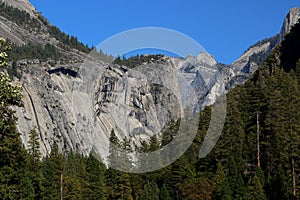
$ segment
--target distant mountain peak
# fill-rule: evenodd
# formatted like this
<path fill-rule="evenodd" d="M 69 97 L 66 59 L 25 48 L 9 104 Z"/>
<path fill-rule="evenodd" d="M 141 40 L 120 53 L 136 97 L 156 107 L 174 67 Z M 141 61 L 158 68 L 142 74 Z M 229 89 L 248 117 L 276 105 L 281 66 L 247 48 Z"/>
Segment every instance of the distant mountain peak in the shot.
<path fill-rule="evenodd" d="M 291 28 L 297 23 L 300 18 L 300 8 L 291 8 L 285 18 L 280 32 L 279 34 L 273 37 L 265 39 L 253 45 L 244 52 L 241 57 L 237 59 L 234 63 L 231 64 L 231 67 L 236 73 L 239 72 L 253 73 L 258 67 L 267 57 L 274 47 L 281 43 L 284 39 L 286 35 L 290 32 Z"/>
<path fill-rule="evenodd" d="M 296 8 L 291 8 L 289 12 L 286 16 L 284 20 L 282 28 L 280 34 L 280 41 L 282 41 L 287 33 L 289 33 L 292 27 L 293 26 L 299 21 L 300 15 L 300 8 L 294 7 Z"/>
<path fill-rule="evenodd" d="M 203 52 L 199 53 L 199 54 L 196 59 L 202 63 L 204 63 L 208 65 L 209 66 L 213 66 L 217 64 L 217 63 L 213 56 L 206 52 Z"/>

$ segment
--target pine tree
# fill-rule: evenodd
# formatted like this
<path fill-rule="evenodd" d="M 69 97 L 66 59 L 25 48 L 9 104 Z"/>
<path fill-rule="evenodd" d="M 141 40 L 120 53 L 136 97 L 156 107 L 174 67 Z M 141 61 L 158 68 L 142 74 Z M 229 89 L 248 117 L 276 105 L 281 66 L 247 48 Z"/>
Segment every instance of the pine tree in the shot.
<path fill-rule="evenodd" d="M 127 171 L 127 170 L 132 168 L 132 159 L 130 155 L 129 155 L 132 151 L 130 140 L 130 139 L 125 136 L 122 143 L 121 144 L 121 153 L 119 150 L 118 160 L 119 160 L 121 165 L 119 169 L 121 169 Z"/>
<path fill-rule="evenodd" d="M 233 199 L 238 199 L 242 198 L 243 194 L 244 194 L 244 190 L 245 188 L 243 178 L 235 161 L 235 158 L 232 156 L 230 156 L 229 159 L 229 174 L 228 172 L 230 187 L 233 193 L 233 195 L 232 193 Z"/>
<path fill-rule="evenodd" d="M 121 144 L 120 141 L 116 135 L 113 129 L 112 128 L 111 134 L 109 139 L 110 143 L 109 150 L 109 154 L 108 158 L 109 166 L 112 168 L 116 168 L 118 165 L 118 156 L 119 158 L 118 148 L 121 148 Z"/>
<path fill-rule="evenodd" d="M 150 152 L 152 152 L 158 150 L 159 150 L 160 146 L 160 143 L 157 137 L 157 135 L 154 135 L 150 137 L 150 143 L 149 148 Z"/>
<path fill-rule="evenodd" d="M 40 158 L 41 158 L 40 147 L 39 140 L 39 136 L 35 129 L 32 129 L 29 134 L 28 146 L 29 148 L 28 150 L 31 155 L 33 159 L 32 161 L 32 165 L 35 166 L 36 163 L 39 162 Z"/>
<path fill-rule="evenodd" d="M 174 198 L 178 197 L 179 191 L 179 185 L 185 181 L 188 165 L 184 156 L 182 156 L 171 165 L 171 170 L 166 174 L 168 178 L 167 178 L 166 182 L 166 186 L 172 198 Z"/>
<path fill-rule="evenodd" d="M 218 161 L 217 168 L 216 175 L 215 175 L 216 189 L 214 193 L 214 199 L 226 200 L 230 200 L 233 199 L 232 195 L 232 191 L 229 184 L 227 176 L 221 163 L 219 162 Z"/>
<path fill-rule="evenodd" d="M 238 164 L 239 165 L 243 163 L 243 158 L 242 160 L 245 141 L 245 136 L 244 125 L 242 119 L 241 113 L 238 106 L 239 106 L 238 102 L 237 102 L 236 98 L 232 92 L 227 93 L 227 109 L 226 122 L 225 122 L 223 134 L 221 135 L 220 140 L 215 150 L 217 157 L 218 160 L 224 160 L 224 158 L 228 158 L 229 156 L 233 156 Z"/>
<path fill-rule="evenodd" d="M 160 199 L 163 200 L 171 200 L 172 199 L 168 190 L 166 186 L 164 185 L 163 185 L 160 191 Z"/>
<path fill-rule="evenodd" d="M 110 193 L 108 197 L 108 199 L 118 199 L 131 200 L 133 199 L 132 195 L 132 191 L 130 182 L 130 178 L 128 174 L 128 173 L 123 172 L 119 171 L 116 171 L 116 175 L 114 179 L 115 185 L 114 183 L 111 187 Z"/>
<path fill-rule="evenodd" d="M 28 171 L 30 170 L 24 170 L 23 173 L 23 175 L 21 179 L 20 192 L 19 190 L 20 198 L 23 199 L 38 199 L 36 198 L 38 195 L 36 193 L 35 189 L 32 182 L 32 174 Z"/>
<path fill-rule="evenodd" d="M 144 185 L 144 190 L 142 196 L 138 199 L 143 200 L 159 200 L 159 191 L 158 187 L 156 183 L 152 181 L 149 181 L 148 183 Z"/>
<path fill-rule="evenodd" d="M 41 167 L 42 165 L 40 158 L 41 158 L 40 147 L 39 141 L 39 137 L 35 129 L 34 129 L 29 132 L 28 148 L 29 154 L 30 154 L 28 162 L 28 173 L 26 173 L 29 177 L 32 184 L 32 186 L 34 190 L 34 197 L 31 199 L 42 199 L 42 198 L 44 194 L 44 188 L 43 184 L 45 180 Z"/>
<path fill-rule="evenodd" d="M 253 178 L 251 177 L 248 182 L 245 193 L 244 194 L 243 199 L 248 200 L 266 200 L 267 198 L 264 192 L 263 187 L 259 179 L 255 174 Z"/>
<path fill-rule="evenodd" d="M 83 199 L 93 199 L 98 200 L 105 199 L 105 189 L 104 178 L 105 166 L 99 161 L 91 155 L 90 155 L 86 162 L 86 166 L 87 180 L 88 185 L 84 192 L 85 193 L 83 197 Z"/>
<path fill-rule="evenodd" d="M 114 130 L 111 131 L 110 142 L 111 144 L 109 148 L 109 154 L 108 159 L 110 166 L 106 173 L 106 183 L 108 191 L 107 192 L 107 198 L 110 199 L 126 199 L 130 200 L 133 199 L 132 195 L 132 191 L 130 181 L 130 179 L 129 174 L 115 169 L 113 168 L 118 167 L 118 159 L 123 158 L 124 160 L 124 154 L 123 156 L 118 153 L 120 152 L 118 149 L 122 148 L 122 145 L 117 137 L 114 132 Z M 123 148 L 129 146 L 123 144 Z"/>
<path fill-rule="evenodd" d="M 83 199 L 82 196 L 81 188 L 80 186 L 80 182 L 78 178 L 71 175 L 65 175 L 63 178 L 63 195 L 61 199 L 66 199 L 72 200 L 74 199 L 79 200 Z"/>
<path fill-rule="evenodd" d="M 282 163 L 281 168 L 289 175 L 286 182 L 290 182 L 290 195 L 296 196 L 296 191 L 298 186 L 296 183 L 297 176 L 295 171 L 299 171 L 299 167 L 292 161 L 299 159 L 299 138 L 297 133 L 299 132 L 299 112 L 297 108 L 299 108 L 299 91 L 297 81 L 294 77 L 296 76 L 291 72 L 288 74 L 279 68 L 274 70 L 273 77 L 270 78 L 269 83 L 269 104 L 268 109 L 264 123 L 265 125 L 265 137 L 267 141 L 263 143 L 265 147 L 265 164 L 270 176 L 274 178 L 278 173 L 277 166 L 278 168 L 278 163 Z M 269 181 L 266 189 L 272 193 L 277 192 L 274 186 Z"/>
<path fill-rule="evenodd" d="M 27 177 L 25 176 L 24 171 L 26 171 L 27 161 L 28 155 L 23 147 L 21 142 L 20 135 L 17 131 L 16 126 L 16 119 L 14 116 L 14 112 L 11 108 L 11 106 L 21 106 L 21 88 L 17 86 L 12 86 L 10 78 L 3 73 L 0 73 L 0 178 L 0 199 L 18 199 L 22 197 L 27 198 L 31 197 L 32 193 L 28 191 L 28 195 L 22 191 L 22 185 L 28 188 L 32 188 L 31 184 Z M 5 46 L 5 40 L 0 37 L 0 67 L 2 68 L 8 65 L 6 61 L 7 56 L 6 51 L 10 48 L 7 46 Z"/>
<path fill-rule="evenodd" d="M 51 152 L 50 156 L 46 157 L 43 162 L 43 169 L 45 180 L 44 184 L 45 190 L 45 198 L 48 199 L 59 199 L 62 197 L 63 193 L 64 165 L 64 159 L 63 155 L 59 152 L 58 147 L 59 146 L 55 143 L 54 142 Z"/>
<path fill-rule="evenodd" d="M 198 178 L 193 180 L 194 179 L 187 180 L 181 184 L 180 183 L 179 191 L 178 195 L 175 196 L 175 199 L 188 199 L 193 200 L 204 199 L 211 200 L 213 196 L 213 192 L 215 188 L 215 184 L 213 180 L 212 181 L 209 177 L 203 176 L 202 176 Z"/>

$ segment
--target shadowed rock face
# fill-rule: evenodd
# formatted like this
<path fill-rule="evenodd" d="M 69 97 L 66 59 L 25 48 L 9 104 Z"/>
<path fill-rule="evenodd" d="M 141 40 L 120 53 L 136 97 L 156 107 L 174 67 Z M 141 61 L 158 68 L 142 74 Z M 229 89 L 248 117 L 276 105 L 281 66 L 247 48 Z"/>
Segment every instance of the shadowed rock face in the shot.
<path fill-rule="evenodd" d="M 60 73 L 74 77 L 75 77 L 79 74 L 77 72 L 71 69 L 64 68 L 62 67 L 63 68 L 59 68 L 48 70 L 49 75 L 50 74 L 58 74 Z"/>

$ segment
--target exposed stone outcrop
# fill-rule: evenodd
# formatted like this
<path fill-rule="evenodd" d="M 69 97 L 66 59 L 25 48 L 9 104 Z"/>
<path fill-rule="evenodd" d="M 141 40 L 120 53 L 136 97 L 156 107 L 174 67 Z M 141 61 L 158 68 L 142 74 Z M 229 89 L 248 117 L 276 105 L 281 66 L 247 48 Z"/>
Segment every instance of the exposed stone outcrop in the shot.
<path fill-rule="evenodd" d="M 249 74 L 253 74 L 259 66 L 269 54 L 273 49 L 275 47 L 283 40 L 285 35 L 288 34 L 291 29 L 291 27 L 295 25 L 299 20 L 300 16 L 300 8 L 291 8 L 289 12 L 285 18 L 279 35 L 263 40 L 252 46 L 242 54 L 242 56 L 238 59 L 232 64 L 231 63 L 231 68 L 236 72 L 234 73 L 238 73 L 242 72 L 241 75 L 243 76 Z M 259 57 L 263 58 L 258 60 L 256 59 L 250 59 L 254 57 L 254 56 Z"/>
<path fill-rule="evenodd" d="M 42 155 L 49 153 L 54 142 L 58 144 L 60 151 L 74 150 L 87 156 L 91 151 L 100 152 L 105 162 L 105 156 L 108 152 L 108 139 L 112 128 L 120 138 L 129 137 L 138 145 L 140 139 L 146 139 L 155 134 L 159 135 L 161 130 L 168 122 L 177 120 L 181 117 L 184 109 L 188 107 L 195 112 L 202 110 L 205 106 L 213 104 L 217 98 L 238 84 L 244 83 L 258 67 L 259 62 L 252 58 L 254 54 L 263 54 L 267 55 L 278 42 L 273 39 L 263 41 L 251 47 L 235 62 L 229 66 L 217 63 L 211 55 L 202 51 L 197 57 L 191 56 L 185 58 L 175 58 L 163 57 L 130 69 L 125 66 L 103 63 L 81 52 L 68 48 L 63 48 L 61 43 L 47 33 L 47 29 L 41 21 L 41 31 L 29 30 L 8 20 L 4 16 L 0 16 L 0 36 L 6 36 L 18 44 L 31 42 L 42 44 L 50 43 L 54 45 L 65 55 L 64 60 L 20 60 L 16 63 L 18 71 L 22 74 L 21 80 L 15 80 L 23 86 L 24 108 L 15 108 L 18 119 L 17 126 L 21 134 L 22 140 L 27 148 L 28 142 L 28 133 L 35 127 L 39 133 Z M 284 24 L 282 33 L 286 34 L 291 26 L 299 19 L 299 9 L 292 9 Z M 18 0 L 14 1 L 2 0 L 28 12 L 34 17 L 38 14 L 27 1 Z"/>
<path fill-rule="evenodd" d="M 289 33 L 292 27 L 298 22 L 299 22 L 300 16 L 300 8 L 292 8 L 284 20 L 282 28 L 280 33 L 279 40 L 280 41 L 282 41 L 287 33 Z"/>
<path fill-rule="evenodd" d="M 36 10 L 32 4 L 27 0 L 1 0 L 1 2 L 3 2 L 8 5 L 12 6 L 21 10 L 23 10 L 27 12 L 32 17 L 37 18 L 38 16 L 38 14 Z"/>
<path fill-rule="evenodd" d="M 38 64 L 23 64 L 22 68 L 26 68 L 21 79 L 23 89 L 24 103 L 24 107 L 15 109 L 18 117 L 18 127 L 22 135 L 22 140 L 26 146 L 28 139 L 28 134 L 31 129 L 36 128 L 40 134 L 41 148 L 43 155 L 48 154 L 54 142 L 59 144 L 60 149 L 77 151 L 86 155 L 93 149 L 102 153 L 108 148 L 108 138 L 113 128 L 120 138 L 127 136 L 136 139 L 137 143 L 141 139 L 146 139 L 154 134 L 158 134 L 166 123 L 177 120 L 181 116 L 180 92 L 176 83 L 177 77 L 176 71 L 171 64 L 165 65 L 151 63 L 132 70 L 116 65 L 107 65 L 100 63 L 91 62 L 83 64 L 77 64 L 77 68 L 80 69 L 76 77 L 64 73 L 66 68 L 70 68 L 69 64 L 61 67 L 59 62 L 50 71 Z M 54 70 L 57 73 L 47 73 Z"/>
<path fill-rule="evenodd" d="M 196 112 L 201 110 L 204 106 L 212 104 L 218 96 L 225 92 L 225 86 L 233 74 L 226 65 L 210 65 L 211 61 L 190 57 L 186 59 L 164 57 L 163 60 L 149 62 L 131 69 L 126 67 L 112 64 L 108 65 L 88 58 L 82 63 L 73 63 L 65 64 L 59 61 L 55 62 L 51 66 L 37 60 L 20 60 L 17 64 L 23 75 L 20 81 L 23 87 L 24 103 L 24 108 L 16 108 L 18 119 L 18 127 L 22 135 L 23 142 L 27 146 L 28 134 L 35 127 L 39 132 L 43 156 L 49 152 L 54 142 L 58 144 L 60 149 L 67 151 L 72 150 L 87 155 L 92 149 L 104 156 L 108 151 L 108 139 L 112 128 L 120 138 L 129 137 L 138 145 L 141 139 L 146 140 L 154 134 L 160 135 L 160 131 L 171 121 L 175 121 L 181 117 L 183 110 L 189 107 Z"/>

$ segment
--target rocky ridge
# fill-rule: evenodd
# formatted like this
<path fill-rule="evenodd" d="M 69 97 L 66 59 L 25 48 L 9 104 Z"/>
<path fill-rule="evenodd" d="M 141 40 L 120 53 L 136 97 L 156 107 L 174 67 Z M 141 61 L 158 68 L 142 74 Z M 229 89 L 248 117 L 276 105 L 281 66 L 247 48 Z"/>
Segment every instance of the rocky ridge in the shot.
<path fill-rule="evenodd" d="M 1 1 L 10 6 L 12 6 L 21 10 L 23 10 L 27 12 L 31 17 L 36 18 L 38 17 L 38 13 L 32 4 L 26 0 L 1 0 Z"/>
<path fill-rule="evenodd" d="M 205 52 L 200 53 L 197 57 L 189 56 L 185 58 L 174 58 L 164 57 L 163 60 L 145 63 L 132 69 L 122 66 L 101 62 L 94 58 L 92 53 L 88 55 L 71 48 L 61 48 L 65 46 L 47 32 L 47 26 L 41 21 L 41 29 L 31 32 L 27 30 L 25 26 L 21 26 L 6 18 L 0 14 L 0 36 L 6 37 L 17 43 L 24 44 L 31 42 L 45 44 L 45 41 L 55 45 L 66 56 L 64 60 L 50 60 L 28 59 L 16 61 L 17 69 L 22 75 L 21 80 L 16 79 L 16 83 L 23 86 L 24 108 L 15 108 L 18 119 L 18 126 L 23 142 L 26 147 L 28 143 L 28 134 L 33 128 L 37 129 L 40 136 L 41 150 L 43 155 L 48 154 L 54 142 L 58 144 L 60 151 L 76 151 L 88 156 L 91 150 L 104 155 L 108 152 L 108 137 L 113 128 L 120 138 L 129 137 L 133 142 L 138 143 L 140 139 L 145 139 L 154 134 L 160 134 L 160 130 L 169 122 L 177 120 L 182 114 L 183 109 L 189 106 L 196 112 L 202 110 L 205 106 L 213 104 L 217 98 L 236 85 L 245 82 L 257 68 L 260 63 L 250 57 L 256 54 L 268 54 L 281 40 L 274 42 L 276 38 L 258 43 L 250 48 L 235 62 L 229 66 L 217 63 L 212 56 Z M 289 18 L 294 20 L 285 20 L 282 32 L 286 34 L 291 26 L 299 19 L 299 9 L 292 9 Z M 31 13 L 32 17 L 41 15 L 27 2 L 19 0 L 13 6 Z"/>

